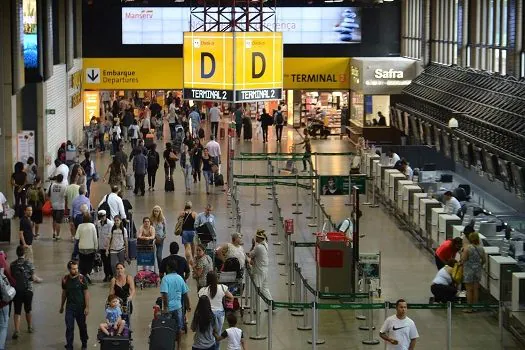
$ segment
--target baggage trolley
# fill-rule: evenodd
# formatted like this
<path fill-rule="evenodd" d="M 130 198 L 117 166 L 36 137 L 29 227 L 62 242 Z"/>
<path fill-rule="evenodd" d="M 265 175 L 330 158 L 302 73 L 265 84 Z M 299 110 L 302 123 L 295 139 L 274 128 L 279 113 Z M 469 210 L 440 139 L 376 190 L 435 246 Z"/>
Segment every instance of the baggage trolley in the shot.
<path fill-rule="evenodd" d="M 227 312 L 236 312 L 238 309 L 242 318 L 244 315 L 244 309 L 241 303 L 242 296 L 244 292 L 244 268 L 240 264 L 239 260 L 235 258 L 228 258 L 224 263 L 220 271 L 217 271 L 218 275 L 218 282 L 227 286 L 229 291 L 233 295 L 234 299 L 232 303 L 224 305 Z"/>
<path fill-rule="evenodd" d="M 136 285 L 142 289 L 145 287 L 158 287 L 160 279 L 156 271 L 155 262 L 155 250 L 154 239 L 144 241 L 146 240 L 141 240 L 137 241 L 137 273 L 135 277 L 135 281 Z"/>

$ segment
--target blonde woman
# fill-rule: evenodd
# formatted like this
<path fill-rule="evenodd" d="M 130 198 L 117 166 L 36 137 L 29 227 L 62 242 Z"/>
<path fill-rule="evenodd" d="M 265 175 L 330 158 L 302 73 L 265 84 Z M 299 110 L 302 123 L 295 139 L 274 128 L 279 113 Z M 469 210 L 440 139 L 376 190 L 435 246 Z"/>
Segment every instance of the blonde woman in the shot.
<path fill-rule="evenodd" d="M 155 230 L 155 237 L 156 255 L 157 263 L 160 270 L 162 258 L 163 248 L 164 241 L 166 237 L 167 225 L 166 220 L 163 214 L 161 207 L 157 205 L 155 205 L 150 216 L 151 224 Z"/>

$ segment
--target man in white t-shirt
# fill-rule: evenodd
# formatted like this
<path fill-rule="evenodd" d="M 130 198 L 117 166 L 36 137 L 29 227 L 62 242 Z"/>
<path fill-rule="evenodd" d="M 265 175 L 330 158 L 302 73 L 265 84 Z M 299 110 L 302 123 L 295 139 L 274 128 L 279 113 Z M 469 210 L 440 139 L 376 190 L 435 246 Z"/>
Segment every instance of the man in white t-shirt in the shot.
<path fill-rule="evenodd" d="M 414 322 L 406 316 L 407 312 L 407 304 L 405 300 L 399 299 L 396 303 L 396 315 L 393 315 L 387 318 L 380 329 L 380 337 L 386 341 L 386 350 L 414 350 L 416 345 L 417 338 L 420 338 Z"/>
<path fill-rule="evenodd" d="M 395 166 L 398 161 L 400 161 L 400 156 L 392 150 L 389 150 L 388 154 L 389 161 L 388 166 L 393 167 Z"/>
<path fill-rule="evenodd" d="M 210 156 L 211 157 L 214 164 L 219 165 L 220 163 L 221 149 L 220 145 L 216 140 L 215 142 L 216 137 L 212 135 L 210 136 L 211 140 L 206 144 L 205 148 L 207 149 Z"/>
<path fill-rule="evenodd" d="M 459 211 L 461 208 L 461 203 L 454 197 L 452 191 L 448 191 L 444 193 L 444 199 L 446 208 L 446 212 L 447 214 L 456 215 Z"/>
<path fill-rule="evenodd" d="M 209 117 L 211 124 L 211 134 L 214 135 L 215 139 L 217 138 L 218 132 L 218 128 L 220 119 L 220 115 L 221 113 L 217 103 L 214 103 L 214 105 L 209 111 Z"/>
<path fill-rule="evenodd" d="M 57 240 L 61 239 L 60 236 L 61 226 L 62 222 L 63 222 L 66 204 L 66 191 L 67 187 L 64 183 L 63 175 L 59 173 L 56 177 L 56 182 L 51 185 L 48 193 L 52 208 L 53 228 L 53 240 Z"/>

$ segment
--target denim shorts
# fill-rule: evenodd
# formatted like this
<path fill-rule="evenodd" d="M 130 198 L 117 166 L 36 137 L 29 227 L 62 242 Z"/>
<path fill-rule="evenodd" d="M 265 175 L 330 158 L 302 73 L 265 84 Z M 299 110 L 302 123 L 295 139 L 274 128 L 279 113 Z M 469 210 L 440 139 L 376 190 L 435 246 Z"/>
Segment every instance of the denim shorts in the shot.
<path fill-rule="evenodd" d="M 194 242 L 195 231 L 183 231 L 182 234 L 182 244 L 189 244 Z"/>
<path fill-rule="evenodd" d="M 183 317 L 183 309 L 182 308 L 172 311 L 170 311 L 170 314 L 171 318 L 177 320 L 177 328 L 179 331 L 183 329 L 184 322 Z"/>

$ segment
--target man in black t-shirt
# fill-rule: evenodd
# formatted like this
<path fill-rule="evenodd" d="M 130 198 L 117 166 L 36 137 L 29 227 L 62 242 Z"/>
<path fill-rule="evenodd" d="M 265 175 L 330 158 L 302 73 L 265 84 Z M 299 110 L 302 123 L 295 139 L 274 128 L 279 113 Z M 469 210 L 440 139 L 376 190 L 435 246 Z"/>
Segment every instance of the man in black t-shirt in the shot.
<path fill-rule="evenodd" d="M 34 236 L 33 235 L 33 224 L 31 220 L 32 212 L 32 207 L 27 205 L 24 211 L 24 215 L 20 221 L 19 232 L 20 244 L 24 249 L 24 253 L 25 257 L 28 261 L 33 262 L 33 254 L 32 245 Z"/>
<path fill-rule="evenodd" d="M 74 334 L 74 324 L 76 320 L 80 333 L 80 337 L 82 344 L 82 350 L 87 350 L 88 335 L 87 331 L 86 318 L 89 312 L 89 295 L 87 282 L 84 276 L 79 273 L 78 268 L 78 263 L 75 261 L 69 261 L 68 266 L 69 274 L 62 279 L 62 291 L 60 313 L 64 313 L 64 306 L 67 302 L 65 309 L 66 337 L 66 344 L 65 348 L 69 350 L 73 350 Z"/>
<path fill-rule="evenodd" d="M 159 268 L 159 272 L 161 277 L 162 277 L 167 273 L 167 269 L 168 263 L 171 260 L 175 261 L 177 267 L 176 272 L 186 281 L 190 275 L 190 271 L 188 263 L 184 257 L 178 255 L 179 247 L 178 242 L 172 242 L 170 245 L 170 253 L 171 255 L 163 259 Z"/>

